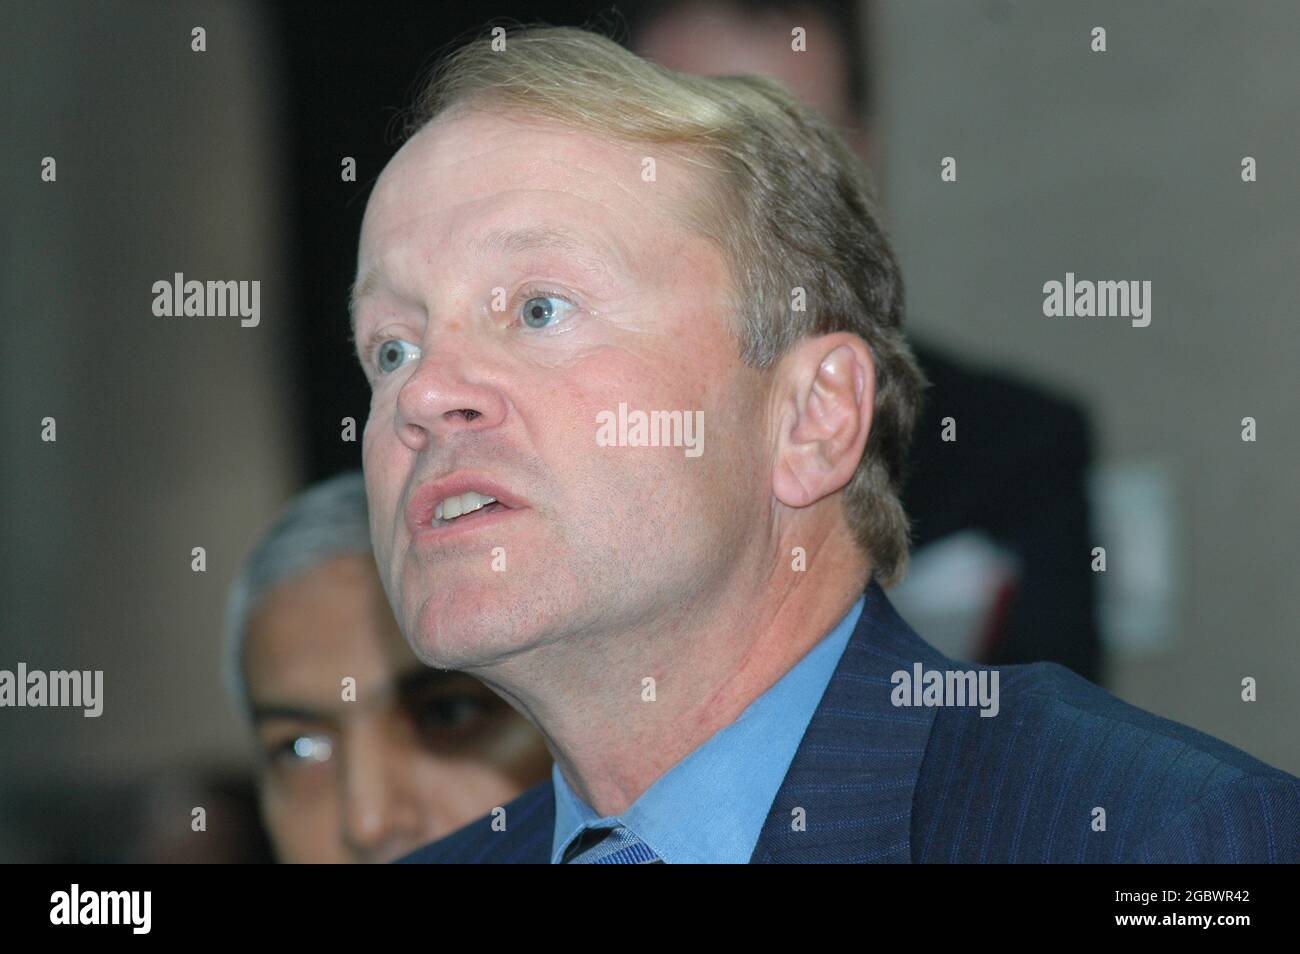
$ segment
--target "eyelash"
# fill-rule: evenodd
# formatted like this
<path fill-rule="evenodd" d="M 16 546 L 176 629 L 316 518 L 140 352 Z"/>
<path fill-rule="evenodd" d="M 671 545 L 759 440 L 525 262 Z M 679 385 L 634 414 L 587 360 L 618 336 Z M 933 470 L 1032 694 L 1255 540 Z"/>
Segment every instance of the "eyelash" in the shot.
<path fill-rule="evenodd" d="M 573 302 L 564 294 L 554 289 L 538 285 L 524 285 L 516 293 L 515 298 L 519 301 L 525 301 L 534 297 L 553 297 L 567 302 L 573 305 Z"/>
<path fill-rule="evenodd" d="M 514 295 L 515 307 L 532 298 L 539 297 L 555 298 L 566 303 L 576 309 L 577 305 L 570 297 L 553 289 L 538 285 L 524 285 Z M 376 351 L 379 345 L 394 338 L 393 333 L 380 330 L 370 332 L 364 343 L 364 351 L 369 367 L 378 374 L 375 358 Z M 519 324 L 518 315 L 512 324 Z M 543 329 L 529 329 L 537 332 Z"/>

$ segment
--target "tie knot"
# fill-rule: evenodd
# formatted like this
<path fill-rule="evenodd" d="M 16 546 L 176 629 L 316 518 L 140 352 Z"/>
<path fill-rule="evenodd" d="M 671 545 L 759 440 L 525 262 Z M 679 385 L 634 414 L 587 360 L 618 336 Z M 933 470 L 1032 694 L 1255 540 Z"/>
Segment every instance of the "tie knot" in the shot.
<path fill-rule="evenodd" d="M 568 864 L 633 864 L 664 863 L 653 850 L 627 828 L 623 826 L 588 828 L 572 841 L 564 853 L 561 863 Z"/>

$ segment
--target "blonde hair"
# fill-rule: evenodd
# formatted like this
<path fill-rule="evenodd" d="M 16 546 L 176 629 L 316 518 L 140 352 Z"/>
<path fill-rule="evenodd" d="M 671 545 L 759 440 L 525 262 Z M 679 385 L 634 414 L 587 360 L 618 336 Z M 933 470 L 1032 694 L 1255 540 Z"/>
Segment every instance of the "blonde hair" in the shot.
<path fill-rule="evenodd" d="M 902 333 L 904 307 L 901 274 L 880 222 L 867 171 L 833 127 L 774 80 L 756 76 L 705 77 L 677 72 L 647 61 L 599 34 L 571 27 L 524 27 L 467 43 L 439 63 L 406 118 L 407 138 L 449 110 L 494 108 L 519 111 L 619 141 L 660 146 L 707 170 L 698 200 L 685 213 L 691 225 L 725 251 L 733 271 L 731 328 L 746 364 L 767 369 L 794 343 L 809 336 L 848 331 L 864 339 L 874 357 L 876 381 L 874 416 L 864 455 L 845 491 L 845 512 L 851 529 L 882 584 L 897 581 L 906 566 L 910 528 L 899 497 L 924 380 Z M 806 290 L 806 311 L 791 308 L 794 288 Z"/>

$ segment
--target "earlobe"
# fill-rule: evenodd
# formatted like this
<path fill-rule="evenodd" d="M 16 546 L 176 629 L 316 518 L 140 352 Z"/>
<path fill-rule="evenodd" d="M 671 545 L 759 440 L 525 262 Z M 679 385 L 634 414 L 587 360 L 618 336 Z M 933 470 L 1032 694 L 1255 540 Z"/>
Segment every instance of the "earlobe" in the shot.
<path fill-rule="evenodd" d="M 874 401 L 875 377 L 869 349 L 859 337 L 842 333 L 803 341 L 781 372 L 786 378 L 790 403 L 783 431 L 778 436 L 778 446 L 773 475 L 773 490 L 778 499 L 789 507 L 807 507 L 843 488 L 852 477 L 864 452 Z"/>

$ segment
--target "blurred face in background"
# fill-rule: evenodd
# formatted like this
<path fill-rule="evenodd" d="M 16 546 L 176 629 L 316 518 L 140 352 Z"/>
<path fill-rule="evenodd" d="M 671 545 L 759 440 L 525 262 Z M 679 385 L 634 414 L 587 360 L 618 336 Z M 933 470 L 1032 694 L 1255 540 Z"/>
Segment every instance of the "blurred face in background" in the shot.
<path fill-rule="evenodd" d="M 850 125 L 856 121 L 846 94 L 851 75 L 846 46 L 840 39 L 838 25 L 829 22 L 819 10 L 792 2 L 786 9 L 757 13 L 746 12 L 728 3 L 713 2 L 676 5 L 645 23 L 633 45 L 638 54 L 674 70 L 708 76 L 749 73 L 774 77 L 837 125 Z M 792 46 L 792 28 L 798 26 L 806 32 L 807 50 L 797 51 Z"/>
<path fill-rule="evenodd" d="M 251 615 L 243 657 L 260 756 L 260 809 L 281 862 L 387 862 L 451 832 L 508 801 L 546 776 L 551 760 L 537 732 L 507 704 L 471 677 L 430 669 L 417 662 L 394 620 L 370 557 L 336 558 L 273 589 Z M 355 701 L 345 701 L 345 678 L 355 679 Z"/>
<path fill-rule="evenodd" d="M 775 78 L 837 125 L 851 147 L 879 173 L 880 160 L 872 137 L 855 111 L 851 93 L 852 76 L 849 46 L 842 37 L 841 27 L 816 8 L 791 3 L 788 7 L 755 14 L 728 3 L 710 2 L 673 5 L 649 19 L 634 39 L 633 47 L 638 54 L 671 69 L 706 76 L 751 73 Z M 791 31 L 796 25 L 806 31 L 806 51 L 794 51 L 791 44 Z"/>

